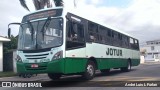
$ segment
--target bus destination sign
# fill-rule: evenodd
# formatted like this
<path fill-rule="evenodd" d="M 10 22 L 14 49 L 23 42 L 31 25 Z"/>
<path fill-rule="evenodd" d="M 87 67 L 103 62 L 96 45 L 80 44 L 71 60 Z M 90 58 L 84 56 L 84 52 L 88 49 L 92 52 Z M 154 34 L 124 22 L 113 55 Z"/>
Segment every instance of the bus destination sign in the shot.
<path fill-rule="evenodd" d="M 62 14 L 62 9 L 55 9 L 51 10 L 43 11 L 35 13 L 28 15 L 23 18 L 22 23 L 32 20 L 37 19 L 45 18 L 50 17 L 55 17 L 63 15 Z"/>

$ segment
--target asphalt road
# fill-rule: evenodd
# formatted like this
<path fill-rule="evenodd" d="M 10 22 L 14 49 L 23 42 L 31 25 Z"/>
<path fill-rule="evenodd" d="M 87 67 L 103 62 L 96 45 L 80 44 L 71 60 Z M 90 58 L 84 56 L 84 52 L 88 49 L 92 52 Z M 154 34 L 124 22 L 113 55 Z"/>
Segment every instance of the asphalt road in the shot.
<path fill-rule="evenodd" d="M 0 78 L 0 81 L 43 81 L 43 84 L 49 87 L 51 87 L 55 89 L 64 90 L 73 90 L 77 89 L 82 90 L 86 89 L 89 90 L 105 90 L 107 89 L 112 90 L 116 90 L 116 89 L 120 90 L 129 89 L 134 90 L 138 90 L 136 89 L 140 87 L 124 87 L 125 84 L 127 82 L 128 83 L 140 81 L 160 81 L 160 63 L 158 62 L 159 63 L 151 62 L 153 63 L 148 63 L 142 64 L 138 66 L 134 67 L 131 68 L 133 69 L 129 72 L 121 72 L 119 69 L 115 70 L 110 70 L 112 71 L 108 74 L 104 74 L 99 71 L 96 72 L 96 76 L 93 80 L 87 81 L 82 80 L 81 76 L 76 75 L 70 76 L 65 76 L 61 78 L 61 82 L 53 81 L 51 79 L 50 80 L 46 74 L 40 74 L 40 75 L 29 78 L 21 78 L 17 76 L 11 77 Z M 139 90 L 149 90 L 152 88 L 152 90 L 159 90 L 159 88 L 158 87 L 144 87 Z M 2 89 L 11 90 L 11 88 L 10 88 L 4 88 Z M 123 86 L 123 87 L 111 87 L 113 86 Z M 44 90 L 49 90 L 52 88 L 48 88 Z M 160 82 L 156 83 L 159 85 L 160 85 Z M 125 83 L 124 82 L 122 81 L 125 81 Z M 111 82 L 112 81 L 114 82 Z M 82 86 L 84 87 L 81 87 Z"/>

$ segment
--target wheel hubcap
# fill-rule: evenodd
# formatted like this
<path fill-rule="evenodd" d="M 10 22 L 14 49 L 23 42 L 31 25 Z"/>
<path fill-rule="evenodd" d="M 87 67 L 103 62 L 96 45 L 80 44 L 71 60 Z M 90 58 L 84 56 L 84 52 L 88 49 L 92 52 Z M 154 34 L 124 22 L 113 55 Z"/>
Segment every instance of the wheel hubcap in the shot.
<path fill-rule="evenodd" d="M 87 71 L 91 77 L 94 73 L 94 70 L 92 65 L 88 65 L 87 70 Z"/>

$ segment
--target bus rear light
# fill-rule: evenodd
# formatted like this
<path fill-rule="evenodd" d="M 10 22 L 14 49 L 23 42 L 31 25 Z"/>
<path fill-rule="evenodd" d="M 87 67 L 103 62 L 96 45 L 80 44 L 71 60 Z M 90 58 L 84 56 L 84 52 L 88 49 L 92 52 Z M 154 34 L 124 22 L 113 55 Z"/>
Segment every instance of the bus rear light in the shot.
<path fill-rule="evenodd" d="M 63 57 L 63 51 L 60 51 L 55 54 L 54 55 L 52 59 L 53 60 L 59 59 Z"/>

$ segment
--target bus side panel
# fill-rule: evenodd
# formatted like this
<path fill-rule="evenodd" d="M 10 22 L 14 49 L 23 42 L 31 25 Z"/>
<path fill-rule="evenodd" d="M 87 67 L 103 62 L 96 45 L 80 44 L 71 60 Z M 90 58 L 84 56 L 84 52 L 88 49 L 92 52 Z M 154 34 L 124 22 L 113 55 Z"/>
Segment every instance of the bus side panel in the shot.
<path fill-rule="evenodd" d="M 132 54 L 129 52 L 132 50 L 128 50 L 123 48 L 112 46 L 95 43 L 88 44 L 90 43 L 86 44 L 86 55 L 90 57 L 92 57 L 92 56 L 97 60 L 98 68 L 99 69 L 106 69 L 113 68 L 126 67 L 127 65 L 127 57 L 131 57 Z M 111 51 L 108 51 L 111 49 L 122 50 L 122 55 L 119 50 L 118 56 L 117 54 L 118 50 L 117 52 L 112 51 L 112 55 L 111 54 L 110 55 Z"/>
<path fill-rule="evenodd" d="M 99 44 L 95 43 L 90 43 L 92 44 L 86 44 L 86 56 L 92 57 L 92 56 L 97 60 L 98 68 L 99 69 L 105 69 L 114 68 L 127 67 L 129 57 L 132 61 L 132 66 L 137 66 L 139 63 L 139 58 L 140 56 L 138 52 L 140 51 L 128 49 L 112 46 Z M 116 55 L 118 54 L 113 52 L 115 51 L 111 52 L 114 54 L 111 55 L 107 55 L 106 52 L 108 53 L 110 51 L 107 51 L 111 48 L 112 49 L 122 50 L 122 54 L 120 55 Z"/>
<path fill-rule="evenodd" d="M 138 66 L 140 63 L 140 59 L 132 59 L 131 62 L 132 62 L 132 66 Z"/>
<path fill-rule="evenodd" d="M 68 50 L 66 51 L 65 66 L 65 74 L 74 73 L 84 72 L 85 70 L 86 65 L 87 61 L 87 59 L 85 57 L 85 48 L 76 48 L 78 49 Z"/>
<path fill-rule="evenodd" d="M 140 64 L 140 52 L 137 50 L 132 50 L 132 59 L 131 57 L 132 66 L 136 66 Z"/>
<path fill-rule="evenodd" d="M 132 55 L 133 53 L 133 58 L 131 59 L 132 65 L 132 66 L 136 66 L 140 64 L 140 52 L 135 50 L 133 50 Z"/>
<path fill-rule="evenodd" d="M 87 61 L 87 59 L 83 58 L 66 58 L 65 63 L 65 74 L 76 73 L 84 72 L 85 70 L 86 65 Z"/>
<path fill-rule="evenodd" d="M 98 69 L 103 69 L 116 68 L 123 67 L 127 66 L 127 59 L 113 58 L 106 58 L 102 59 L 97 59 L 101 61 L 98 63 Z"/>
<path fill-rule="evenodd" d="M 48 63 L 48 68 L 47 69 L 49 73 L 64 73 L 64 69 L 65 59 L 63 58 L 61 59 L 53 61 L 55 60 L 51 61 L 53 62 Z"/>

